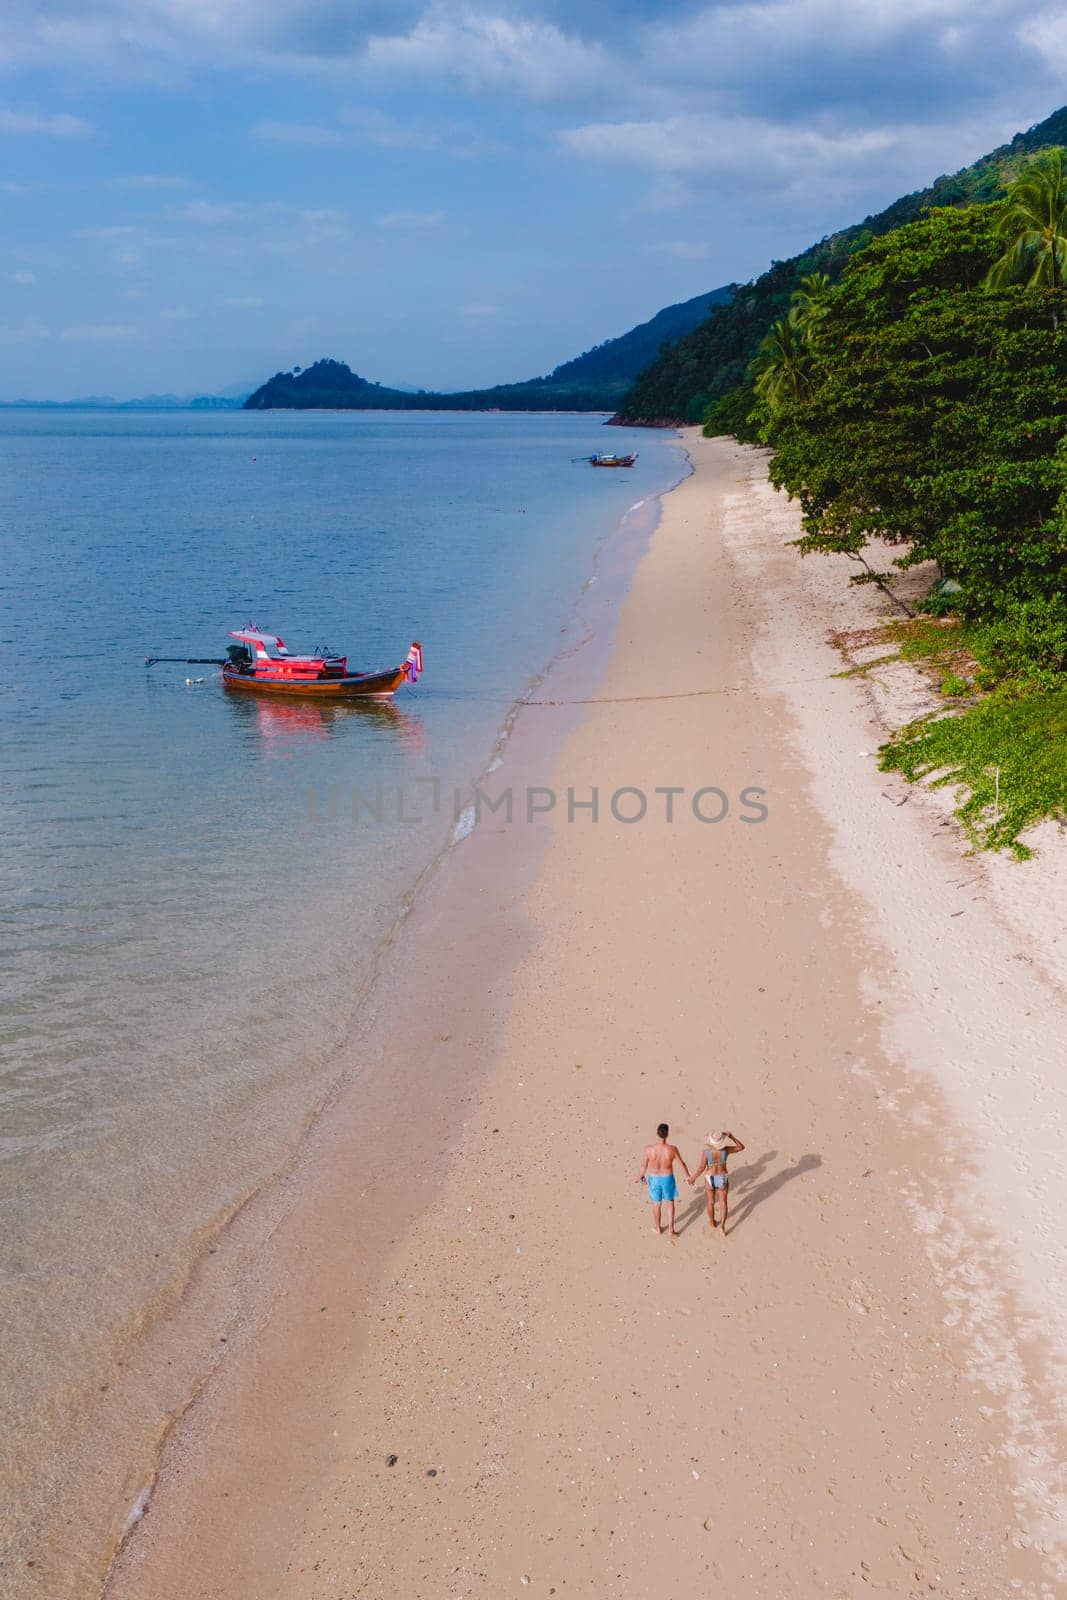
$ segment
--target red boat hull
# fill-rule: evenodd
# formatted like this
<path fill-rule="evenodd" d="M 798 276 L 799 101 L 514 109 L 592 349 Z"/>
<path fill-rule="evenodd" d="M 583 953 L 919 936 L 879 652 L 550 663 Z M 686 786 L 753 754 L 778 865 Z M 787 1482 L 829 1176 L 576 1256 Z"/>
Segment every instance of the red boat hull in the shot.
<path fill-rule="evenodd" d="M 354 697 L 390 698 L 408 679 L 407 669 L 403 666 L 377 673 L 358 674 L 331 678 L 262 677 L 223 666 L 222 674 L 225 687 L 239 691 L 273 695 L 309 697 L 320 699 L 346 699 Z"/>

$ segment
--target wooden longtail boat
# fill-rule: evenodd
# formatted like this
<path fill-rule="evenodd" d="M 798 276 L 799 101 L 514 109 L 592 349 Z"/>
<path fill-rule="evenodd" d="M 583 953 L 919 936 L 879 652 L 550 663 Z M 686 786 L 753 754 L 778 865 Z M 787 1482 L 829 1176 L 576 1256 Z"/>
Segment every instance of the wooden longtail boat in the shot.
<path fill-rule="evenodd" d="M 322 648 L 316 655 L 293 655 L 280 637 L 266 632 L 251 624 L 228 635 L 238 643 L 228 646 L 226 658 L 146 658 L 146 663 L 184 660 L 186 664 L 213 664 L 221 667 L 224 687 L 235 691 L 288 696 L 311 696 L 317 699 L 361 697 L 388 698 L 405 682 L 415 683 L 422 670 L 422 651 L 418 641 L 413 642 L 405 661 L 399 666 L 376 672 L 349 672 L 347 659 Z"/>
<path fill-rule="evenodd" d="M 638 453 L 636 451 L 627 455 L 620 455 L 608 452 L 597 452 L 589 457 L 590 464 L 596 467 L 612 467 L 625 468 L 632 467 L 636 462 Z"/>

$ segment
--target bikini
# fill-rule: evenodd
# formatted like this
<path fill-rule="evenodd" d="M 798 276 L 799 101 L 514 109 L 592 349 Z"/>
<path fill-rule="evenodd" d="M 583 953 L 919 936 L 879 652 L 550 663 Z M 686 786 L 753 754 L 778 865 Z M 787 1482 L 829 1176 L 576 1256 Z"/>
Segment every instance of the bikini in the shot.
<path fill-rule="evenodd" d="M 707 1153 L 709 1165 L 705 1175 L 706 1181 L 713 1190 L 721 1190 L 728 1187 L 728 1175 L 726 1169 L 726 1162 L 729 1151 L 723 1150 L 714 1151 L 708 1148 Z M 717 1171 L 712 1169 L 712 1157 L 719 1157 L 720 1167 Z"/>

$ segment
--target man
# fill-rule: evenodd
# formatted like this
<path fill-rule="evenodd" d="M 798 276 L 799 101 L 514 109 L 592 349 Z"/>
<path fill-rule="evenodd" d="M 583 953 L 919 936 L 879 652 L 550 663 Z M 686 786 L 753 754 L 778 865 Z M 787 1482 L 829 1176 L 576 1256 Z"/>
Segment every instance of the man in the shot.
<path fill-rule="evenodd" d="M 658 1235 L 662 1234 L 661 1207 L 666 1202 L 669 1236 L 673 1239 L 678 1237 L 675 1227 L 675 1203 L 678 1191 L 672 1167 L 679 1162 L 691 1183 L 689 1170 L 677 1147 L 668 1143 L 669 1126 L 662 1122 L 657 1129 L 658 1141 L 646 1148 L 637 1181 L 646 1180 L 652 1205 L 654 1227 Z"/>

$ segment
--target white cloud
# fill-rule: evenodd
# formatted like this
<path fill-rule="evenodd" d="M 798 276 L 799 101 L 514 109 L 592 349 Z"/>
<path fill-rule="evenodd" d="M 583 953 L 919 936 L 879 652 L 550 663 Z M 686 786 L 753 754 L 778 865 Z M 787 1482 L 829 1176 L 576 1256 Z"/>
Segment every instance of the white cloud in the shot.
<path fill-rule="evenodd" d="M 0 181 L 0 192 L 13 195 L 27 192 L 26 186 L 13 181 Z"/>
<path fill-rule="evenodd" d="M 77 231 L 77 236 L 82 238 L 98 240 L 104 242 L 113 242 L 126 238 L 134 238 L 140 231 L 132 225 L 123 224 L 121 225 L 102 225 L 84 228 Z"/>
<path fill-rule="evenodd" d="M 470 159 L 499 153 L 507 148 L 498 140 L 486 137 L 467 122 L 447 122 L 436 126 L 400 121 L 374 107 L 344 106 L 339 113 L 339 120 L 362 139 L 378 148 L 389 150 L 443 150 L 452 159 Z"/>
<path fill-rule="evenodd" d="M 387 213 L 379 218 L 379 226 L 386 229 L 396 229 L 419 230 L 436 228 L 445 220 L 446 214 L 443 210 L 398 210 Z"/>
<path fill-rule="evenodd" d="M 14 111 L 8 108 L 0 108 L 0 134 L 5 133 L 19 135 L 42 135 L 58 137 L 84 137 L 94 132 L 93 125 L 84 119 L 65 113 L 42 113 L 35 111 Z"/>
<path fill-rule="evenodd" d="M 1019 27 L 1018 35 L 1023 45 L 1037 53 L 1061 82 L 1067 83 L 1067 14 L 1061 6 L 1036 13 L 1024 20 Z"/>
<path fill-rule="evenodd" d="M 335 129 L 317 125 L 285 122 L 267 119 L 256 123 L 252 130 L 254 137 L 267 141 L 302 146 L 323 146 L 341 143 L 342 135 Z"/>
<path fill-rule="evenodd" d="M 116 77 L 161 80 L 189 66 L 236 67 L 329 73 L 358 57 L 372 25 L 407 27 L 420 14 L 418 0 L 380 0 L 370 7 L 331 0 L 88 0 L 6 0 L 0 19 L 0 65 L 11 67 L 73 65 L 83 72 L 95 70 Z"/>
<path fill-rule="evenodd" d="M 334 208 L 320 208 L 318 209 L 305 209 L 297 211 L 297 217 L 300 222 L 313 227 L 328 227 L 344 225 L 348 220 L 343 212 Z"/>
<path fill-rule="evenodd" d="M 360 64 L 369 76 L 424 77 L 450 80 L 471 91 L 515 92 L 536 100 L 568 98 L 589 90 L 608 75 L 609 61 L 600 43 L 565 34 L 551 23 L 512 18 L 466 9 L 458 14 L 443 6 L 429 10 L 408 33 L 372 36 L 367 42 Z"/>
<path fill-rule="evenodd" d="M 908 123 L 865 125 L 828 117 L 782 121 L 688 112 L 667 118 L 619 122 L 597 122 L 563 130 L 558 137 L 566 150 L 586 161 L 595 160 L 647 173 L 668 190 L 682 180 L 693 192 L 728 200 L 734 228 L 747 225 L 771 198 L 779 203 L 793 225 L 825 231 L 890 202 L 897 196 L 928 184 L 941 171 L 954 171 L 1009 137 L 1018 123 L 1007 119 L 998 126 L 988 115 L 941 124 Z"/>
<path fill-rule="evenodd" d="M 36 274 L 31 271 L 23 270 L 18 270 L 10 274 L 11 281 L 20 286 L 27 287 L 37 284 L 37 279 Z"/>
<path fill-rule="evenodd" d="M 201 225 L 211 226 L 235 221 L 240 219 L 244 213 L 240 205 L 233 203 L 220 204 L 203 201 L 191 201 L 172 209 L 168 214 L 176 219 Z"/>
<path fill-rule="evenodd" d="M 957 102 L 984 93 L 987 100 L 1001 89 L 1004 69 L 1022 69 L 1015 33 L 1033 13 L 1026 0 L 897 0 L 750 0 L 740 4 L 709 4 L 683 18 L 653 24 L 644 35 L 644 76 L 649 82 L 697 86 L 704 92 L 741 93 L 744 109 L 754 109 L 756 96 L 770 96 L 780 113 L 802 103 L 870 103 L 872 96 L 886 107 L 934 103 L 930 86 L 943 85 L 945 99 Z"/>
<path fill-rule="evenodd" d="M 103 323 L 69 327 L 62 332 L 61 337 L 64 341 L 74 343 L 111 343 L 123 341 L 133 337 L 135 330 L 128 325 L 109 323 Z"/>
<path fill-rule="evenodd" d="M 110 182 L 111 187 L 146 191 L 184 189 L 191 187 L 190 181 L 186 178 L 177 175 L 155 174 L 136 174 L 114 178 Z"/>
<path fill-rule="evenodd" d="M 340 121 L 354 129 L 368 141 L 380 148 L 397 149 L 423 149 L 440 147 L 442 141 L 439 131 L 400 122 L 376 108 L 347 106 L 340 111 Z"/>
<path fill-rule="evenodd" d="M 764 178 L 772 172 L 782 176 L 814 166 L 862 165 L 890 150 L 899 137 L 893 129 L 843 130 L 827 133 L 816 128 L 746 118 L 696 113 L 643 121 L 601 122 L 563 130 L 558 137 L 566 148 L 583 157 L 640 166 L 676 174 L 711 173 L 748 173 Z"/>
<path fill-rule="evenodd" d="M 188 321 L 194 319 L 195 313 L 182 303 L 162 310 L 160 314 L 161 318 L 171 321 Z"/>
<path fill-rule="evenodd" d="M 48 339 L 50 335 L 48 328 L 34 319 L 28 319 L 19 324 L 0 324 L 0 345 L 21 345 Z"/>
<path fill-rule="evenodd" d="M 254 309 L 262 307 L 265 303 L 262 297 L 255 295 L 245 295 L 241 296 L 216 297 L 216 305 L 238 309 Z"/>

